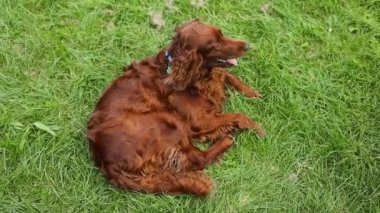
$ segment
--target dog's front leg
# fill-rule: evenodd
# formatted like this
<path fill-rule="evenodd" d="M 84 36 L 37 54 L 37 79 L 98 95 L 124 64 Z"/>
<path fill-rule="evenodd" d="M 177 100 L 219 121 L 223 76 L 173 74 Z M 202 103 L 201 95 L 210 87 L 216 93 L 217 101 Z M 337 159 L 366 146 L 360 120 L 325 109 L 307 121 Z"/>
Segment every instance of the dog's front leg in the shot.
<path fill-rule="evenodd" d="M 197 138 L 203 141 L 208 140 L 213 141 L 220 138 L 236 129 L 241 130 L 246 130 L 251 129 L 255 131 L 258 136 L 263 137 L 266 135 L 265 130 L 257 123 L 245 115 L 240 113 L 230 113 L 214 116 L 209 116 L 203 119 L 198 122 L 195 129 L 198 130 L 193 132 L 192 137 Z"/>
<path fill-rule="evenodd" d="M 227 84 L 231 85 L 233 88 L 242 93 L 246 96 L 250 98 L 261 98 L 262 96 L 259 92 L 251 88 L 242 82 L 239 78 L 232 74 L 226 71 L 225 73 L 226 79 Z"/>

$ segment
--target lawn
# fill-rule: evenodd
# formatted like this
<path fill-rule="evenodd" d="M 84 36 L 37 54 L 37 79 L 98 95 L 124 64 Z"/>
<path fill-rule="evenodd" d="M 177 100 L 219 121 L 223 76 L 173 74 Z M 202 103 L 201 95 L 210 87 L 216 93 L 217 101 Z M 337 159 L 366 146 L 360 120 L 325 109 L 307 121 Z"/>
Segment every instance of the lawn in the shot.
<path fill-rule="evenodd" d="M 0 0 L 0 212 L 9 212 L 206 212 L 380 212 L 380 4 L 378 0 L 356 1 L 340 0 L 272 1 L 266 7 L 263 0 L 210 0 L 197 6 L 187 1 L 175 1 L 176 9 L 166 6 L 164 1 L 62 0 Z M 110 82 L 121 73 L 124 65 L 156 53 L 162 47 L 169 44 L 175 26 L 197 17 L 222 28 L 225 35 L 247 40 L 254 44 L 254 49 L 239 61 L 239 66 L 230 70 L 264 95 L 261 100 L 248 99 L 232 90 L 226 110 L 245 113 L 261 123 L 268 133 L 267 138 L 259 139 L 251 131 L 236 135 L 236 144 L 224 157 L 222 163 L 208 168 L 207 173 L 214 178 L 215 186 L 214 195 L 204 199 L 187 196 L 148 195 L 118 190 L 106 183 L 91 161 L 84 134 L 86 123 L 101 93 Z M 150 11 L 161 11 L 166 23 L 159 32 L 150 23 Z"/>

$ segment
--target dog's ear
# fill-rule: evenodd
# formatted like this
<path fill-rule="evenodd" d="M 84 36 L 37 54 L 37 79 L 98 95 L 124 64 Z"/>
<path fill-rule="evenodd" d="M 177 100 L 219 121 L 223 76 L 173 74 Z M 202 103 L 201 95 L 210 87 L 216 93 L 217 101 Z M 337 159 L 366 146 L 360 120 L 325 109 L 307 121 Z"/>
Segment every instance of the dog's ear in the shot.
<path fill-rule="evenodd" d="M 204 75 L 204 71 L 203 66 L 204 66 L 202 57 L 195 49 L 193 50 L 180 49 L 175 56 L 173 56 L 172 68 L 172 72 L 170 76 L 166 79 L 166 83 L 171 86 L 176 90 L 180 91 L 185 89 L 192 84 L 200 79 Z"/>
<path fill-rule="evenodd" d="M 178 26 L 175 30 L 176 33 L 179 34 L 181 30 L 187 26 L 192 25 L 190 24 L 201 23 L 200 19 L 199 18 L 195 18 L 197 19 L 194 19 L 185 23 L 180 26 Z"/>
<path fill-rule="evenodd" d="M 199 52 L 190 45 L 186 35 L 186 32 L 182 32 L 185 27 L 195 23 L 199 22 L 199 19 L 195 19 L 177 28 L 175 36 L 173 38 L 173 42 L 169 50 L 172 55 L 173 59 L 172 64 L 172 73 L 166 80 L 167 84 L 172 86 L 176 90 L 183 90 L 201 78 L 204 74 L 205 70 L 203 69 L 204 63 L 203 58 Z"/>

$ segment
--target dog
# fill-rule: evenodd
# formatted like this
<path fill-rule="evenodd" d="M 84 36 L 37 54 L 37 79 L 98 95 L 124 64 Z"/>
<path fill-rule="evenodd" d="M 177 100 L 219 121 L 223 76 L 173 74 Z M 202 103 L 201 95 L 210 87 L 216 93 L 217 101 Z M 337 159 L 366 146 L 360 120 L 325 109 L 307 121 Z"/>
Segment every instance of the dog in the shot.
<path fill-rule="evenodd" d="M 98 102 L 91 118 L 88 123 L 86 135 L 95 164 L 110 183 L 119 188 L 134 191 L 151 193 L 186 194 L 198 196 L 205 196 L 210 194 L 212 190 L 212 180 L 202 171 L 206 166 L 215 161 L 226 151 L 230 148 L 233 143 L 232 133 L 236 130 L 254 130 L 260 137 L 265 135 L 264 129 L 257 123 L 241 113 L 223 113 L 223 105 L 226 100 L 226 85 L 229 85 L 249 97 L 260 97 L 261 94 L 244 84 L 236 77 L 225 69 L 237 65 L 237 59 L 245 54 L 251 48 L 247 42 L 225 37 L 220 29 L 214 26 L 205 24 L 198 20 L 193 20 L 177 28 L 171 44 L 163 49 L 156 55 L 137 62 L 132 63 L 124 69 L 124 73 L 119 77 L 107 88 Z M 209 141 L 211 145 L 205 152 L 193 145 L 195 140 L 203 142 Z"/>

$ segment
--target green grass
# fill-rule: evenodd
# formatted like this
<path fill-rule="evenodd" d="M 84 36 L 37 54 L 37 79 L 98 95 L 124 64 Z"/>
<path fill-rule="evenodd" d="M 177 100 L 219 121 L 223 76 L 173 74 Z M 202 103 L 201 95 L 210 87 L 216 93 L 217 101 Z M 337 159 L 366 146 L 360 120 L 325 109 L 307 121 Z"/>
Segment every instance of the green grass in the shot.
<path fill-rule="evenodd" d="M 209 0 L 205 8 L 195 8 L 187 1 L 176 1 L 178 11 L 171 11 L 160 1 L 66 0 L 0 0 L 0 212 L 34 211 L 63 212 L 107 212 L 120 211 L 143 212 L 380 212 L 380 14 L 379 0 L 355 1 L 334 0 L 312 1 L 272 1 L 271 15 L 265 16 L 259 9 L 266 1 L 256 0 Z M 233 91 L 226 110 L 246 113 L 266 127 L 269 136 L 261 140 L 249 132 L 238 135 L 235 146 L 226 154 L 221 165 L 210 166 L 206 171 L 214 179 L 216 187 L 214 195 L 203 200 L 189 196 L 157 196 L 120 191 L 106 183 L 90 160 L 84 134 L 86 123 L 102 91 L 121 71 L 121 67 L 131 62 L 154 54 L 169 42 L 175 26 L 196 17 L 221 27 L 226 35 L 251 41 L 256 49 L 240 60 L 240 66 L 231 70 L 264 95 L 263 100 L 250 100 Z M 166 25 L 159 33 L 151 27 L 148 13 L 151 9 L 163 11 Z M 42 122 L 58 135 L 53 135 L 36 126 L 34 122 Z"/>

